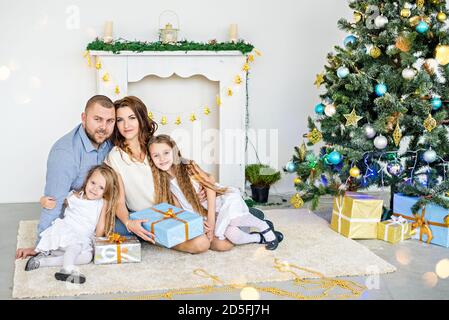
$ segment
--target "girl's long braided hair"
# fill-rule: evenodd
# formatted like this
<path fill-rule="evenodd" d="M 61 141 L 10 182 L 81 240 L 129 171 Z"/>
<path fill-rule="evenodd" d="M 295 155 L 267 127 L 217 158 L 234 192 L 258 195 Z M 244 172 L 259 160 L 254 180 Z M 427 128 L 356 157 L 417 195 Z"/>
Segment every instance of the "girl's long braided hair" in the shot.
<path fill-rule="evenodd" d="M 161 134 L 161 135 L 151 137 L 148 146 L 148 150 L 152 144 L 159 143 L 167 144 L 173 151 L 173 170 L 179 186 L 182 192 L 195 211 L 203 216 L 207 216 L 207 210 L 202 206 L 197 194 L 192 184 L 191 179 L 194 180 L 204 187 L 215 191 L 219 195 L 226 193 L 226 188 L 220 188 L 208 181 L 206 176 L 194 161 L 183 158 L 179 149 L 175 141 L 168 135 Z M 151 158 L 149 150 L 148 155 L 149 158 L 154 180 L 155 198 L 156 203 L 166 202 L 170 204 L 175 205 L 173 196 L 170 190 L 170 177 L 168 173 L 157 168 Z"/>

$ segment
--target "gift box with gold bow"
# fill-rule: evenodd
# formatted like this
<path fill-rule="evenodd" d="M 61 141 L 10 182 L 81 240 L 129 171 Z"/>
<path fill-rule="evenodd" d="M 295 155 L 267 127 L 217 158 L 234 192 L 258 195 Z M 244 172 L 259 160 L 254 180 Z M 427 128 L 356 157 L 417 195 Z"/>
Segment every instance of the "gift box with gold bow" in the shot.
<path fill-rule="evenodd" d="M 411 230 L 412 224 L 406 219 L 400 216 L 392 216 L 390 220 L 384 221 L 378 223 L 378 239 L 386 241 L 394 244 L 407 239 L 411 239 Z"/>
<path fill-rule="evenodd" d="M 349 238 L 358 239 L 377 239 L 377 224 L 380 220 L 382 214 L 383 200 L 371 195 L 354 192 L 346 192 L 344 196 L 338 196 L 334 198 L 333 212 L 332 213 L 331 228 L 335 231 Z"/>
<path fill-rule="evenodd" d="M 96 237 L 94 241 L 94 264 L 116 264 L 136 262 L 141 262 L 141 245 L 139 241 L 136 237 L 125 237 L 115 233 L 107 237 Z"/>
<path fill-rule="evenodd" d="M 197 213 L 187 211 L 165 203 L 160 203 L 160 204 L 144 210 L 132 213 L 129 218 L 133 220 L 144 219 L 149 220 L 142 224 L 144 228 L 154 234 L 156 243 L 168 248 L 172 247 L 201 235 L 204 233 L 203 217 Z"/>
<path fill-rule="evenodd" d="M 393 205 L 393 216 L 401 216 L 412 223 L 412 238 L 438 245 L 446 247 L 449 247 L 449 210 L 434 204 L 430 204 L 417 212 L 417 214 L 413 214 L 411 208 L 421 198 L 417 197 L 412 197 L 401 194 L 394 194 Z"/>

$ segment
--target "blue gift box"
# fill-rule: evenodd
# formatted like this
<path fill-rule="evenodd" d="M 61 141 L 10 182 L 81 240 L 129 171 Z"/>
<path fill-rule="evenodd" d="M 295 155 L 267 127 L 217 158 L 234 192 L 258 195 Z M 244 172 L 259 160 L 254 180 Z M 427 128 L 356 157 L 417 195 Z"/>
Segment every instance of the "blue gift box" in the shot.
<path fill-rule="evenodd" d="M 135 212 L 130 214 L 130 220 L 148 219 L 148 222 L 143 223 L 143 227 L 147 230 L 154 233 L 156 243 L 168 248 L 172 247 L 201 235 L 204 233 L 203 217 L 197 213 L 190 212 L 176 207 L 166 203 L 162 203 L 147 209 Z"/>
<path fill-rule="evenodd" d="M 424 220 L 431 231 L 432 237 L 430 243 L 445 247 L 449 247 L 449 229 L 445 223 L 445 219 L 449 214 L 449 210 L 437 205 L 430 203 L 425 207 L 424 214 Z M 411 197 L 400 194 L 394 194 L 393 205 L 393 210 L 395 215 L 401 215 L 412 222 L 416 222 L 416 219 L 412 212 L 411 207 L 421 198 L 417 197 Z M 420 238 L 420 230 L 417 228 L 414 238 Z M 428 236 L 424 233 L 421 240 L 426 241 L 428 240 Z M 422 217 L 424 211 L 421 209 L 416 216 Z"/>

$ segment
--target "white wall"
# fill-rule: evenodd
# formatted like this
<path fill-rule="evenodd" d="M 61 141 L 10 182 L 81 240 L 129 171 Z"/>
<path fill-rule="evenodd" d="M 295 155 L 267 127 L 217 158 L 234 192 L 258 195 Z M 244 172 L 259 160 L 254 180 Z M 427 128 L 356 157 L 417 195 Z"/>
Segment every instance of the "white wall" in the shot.
<path fill-rule="evenodd" d="M 47 155 L 54 141 L 77 125 L 86 100 L 95 93 L 94 71 L 87 67 L 82 55 L 85 47 L 97 34 L 101 36 L 104 21 L 113 19 L 115 36 L 131 39 L 154 41 L 157 37 L 159 14 L 166 9 L 176 10 L 180 18 L 181 37 L 197 41 L 205 41 L 215 38 L 219 41 L 227 41 L 227 30 L 230 23 L 238 23 L 240 37 L 254 44 L 263 54 L 254 64 L 249 78 L 251 127 L 257 129 L 277 129 L 279 139 L 278 164 L 279 170 L 292 155 L 294 146 L 299 144 L 306 129 L 306 116 L 313 113 L 313 107 L 318 101 L 319 92 L 313 85 L 315 75 L 323 70 L 326 54 L 337 44 L 341 43 L 345 34 L 337 29 L 337 20 L 344 16 L 350 18 L 352 13 L 344 0 L 327 0 L 302 1 L 294 0 L 232 0 L 222 1 L 188 0 L 140 1 L 136 0 L 120 1 L 102 0 L 98 1 L 52 0 L 34 1 L 18 0 L 1 0 L 0 5 L 0 66 L 8 66 L 12 71 L 7 79 L 0 82 L 1 112 L 2 116 L 0 128 L 0 203 L 37 201 L 44 188 Z M 292 190 L 292 175 L 286 175 L 273 191 L 284 192 Z M 79 9 L 79 29 L 70 17 Z"/>

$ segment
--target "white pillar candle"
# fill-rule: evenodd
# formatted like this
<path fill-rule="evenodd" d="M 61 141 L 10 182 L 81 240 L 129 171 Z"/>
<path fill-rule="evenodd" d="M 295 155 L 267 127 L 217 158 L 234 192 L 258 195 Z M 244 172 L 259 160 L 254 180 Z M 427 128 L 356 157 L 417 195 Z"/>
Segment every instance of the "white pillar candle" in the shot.
<path fill-rule="evenodd" d="M 104 27 L 104 36 L 103 38 L 104 42 L 108 43 L 112 42 L 113 38 L 113 22 L 111 21 L 106 21 Z"/>
<path fill-rule="evenodd" d="M 229 30 L 229 38 L 230 42 L 237 42 L 238 36 L 238 28 L 237 24 L 231 24 Z"/>

